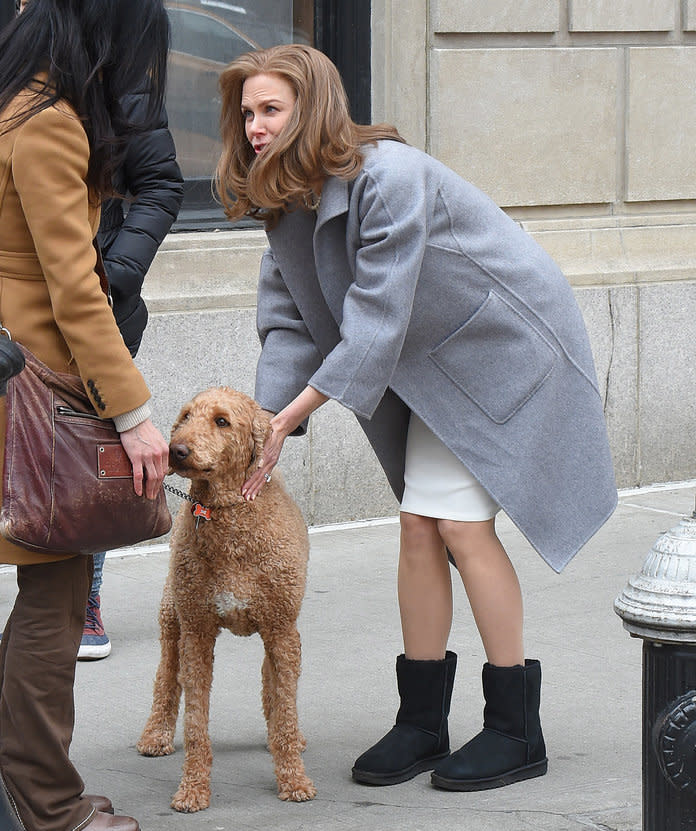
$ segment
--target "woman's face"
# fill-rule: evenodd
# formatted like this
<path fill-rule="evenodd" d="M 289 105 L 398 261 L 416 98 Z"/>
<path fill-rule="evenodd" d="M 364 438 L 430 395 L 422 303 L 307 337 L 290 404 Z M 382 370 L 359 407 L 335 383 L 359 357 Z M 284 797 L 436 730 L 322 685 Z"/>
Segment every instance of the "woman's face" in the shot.
<path fill-rule="evenodd" d="M 258 156 L 277 136 L 286 124 L 295 105 L 296 97 L 293 87 L 285 78 L 275 73 L 269 73 L 248 77 L 243 84 L 241 106 L 247 138 Z"/>

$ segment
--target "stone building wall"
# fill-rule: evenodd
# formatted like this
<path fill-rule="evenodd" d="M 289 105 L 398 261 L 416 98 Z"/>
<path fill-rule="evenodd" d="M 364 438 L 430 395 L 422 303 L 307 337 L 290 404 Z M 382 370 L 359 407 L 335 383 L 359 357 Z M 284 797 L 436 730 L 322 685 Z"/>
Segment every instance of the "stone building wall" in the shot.
<path fill-rule="evenodd" d="M 427 150 L 492 196 L 556 258 L 575 288 L 591 334 L 620 486 L 633 486 L 696 476 L 696 361 L 696 0 L 399 0 L 376 0 L 373 6 L 373 62 L 375 118 L 396 122 L 409 140 Z"/>

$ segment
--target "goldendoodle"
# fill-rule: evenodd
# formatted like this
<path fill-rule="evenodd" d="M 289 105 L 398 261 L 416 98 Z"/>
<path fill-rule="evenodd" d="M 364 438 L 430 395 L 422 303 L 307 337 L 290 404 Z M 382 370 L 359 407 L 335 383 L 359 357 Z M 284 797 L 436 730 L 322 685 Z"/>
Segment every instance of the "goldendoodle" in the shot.
<path fill-rule="evenodd" d="M 315 797 L 316 789 L 306 774 L 301 755 L 306 743 L 298 727 L 296 699 L 302 649 L 296 623 L 304 594 L 309 546 L 306 526 L 300 511 L 285 489 L 277 470 L 253 502 L 243 500 L 241 486 L 255 468 L 268 428 L 268 416 L 249 396 L 222 386 L 201 392 L 183 407 L 171 431 L 170 464 L 176 473 L 191 480 L 190 497 L 193 504 L 183 504 L 175 520 L 171 540 L 171 561 L 159 612 L 161 657 L 155 680 L 152 711 L 136 749 L 146 757 L 171 754 L 182 687 L 185 701 L 184 732 L 185 758 L 181 782 L 171 804 L 177 811 L 192 812 L 209 807 L 212 752 L 208 726 L 215 640 L 223 627 L 244 637 L 258 632 L 266 648 L 262 669 L 262 704 L 268 730 L 268 745 L 274 760 L 279 798 L 301 802 Z"/>

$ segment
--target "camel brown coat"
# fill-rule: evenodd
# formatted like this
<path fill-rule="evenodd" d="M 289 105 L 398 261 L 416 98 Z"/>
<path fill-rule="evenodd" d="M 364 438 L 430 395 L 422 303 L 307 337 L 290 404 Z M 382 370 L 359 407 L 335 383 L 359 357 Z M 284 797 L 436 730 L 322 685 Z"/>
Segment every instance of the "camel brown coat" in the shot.
<path fill-rule="evenodd" d="M 107 419 L 141 407 L 151 396 L 124 343 L 95 271 L 96 255 L 92 242 L 98 226 L 100 205 L 91 198 L 86 182 L 89 154 L 88 138 L 74 111 L 67 104 L 59 102 L 0 135 L 0 320 L 17 340 L 54 370 L 80 375 L 99 415 Z M 22 564 L 59 559 L 26 551 L 0 538 L 0 562 Z M 0 124 L 27 99 L 25 90 L 0 117 Z M 4 451 L 5 399 L 0 400 L 0 452 Z"/>

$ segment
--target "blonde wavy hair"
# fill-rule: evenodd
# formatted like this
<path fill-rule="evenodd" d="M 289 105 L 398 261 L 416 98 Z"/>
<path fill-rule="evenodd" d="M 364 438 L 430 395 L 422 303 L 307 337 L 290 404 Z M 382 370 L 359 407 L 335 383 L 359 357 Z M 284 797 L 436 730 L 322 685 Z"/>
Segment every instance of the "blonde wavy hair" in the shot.
<path fill-rule="evenodd" d="M 382 139 L 405 141 L 392 125 L 358 125 L 351 119 L 347 97 L 339 73 L 334 65 L 323 53 L 307 45 L 294 44 L 277 46 L 244 54 L 236 59 L 222 72 L 219 83 L 222 95 L 222 106 L 220 124 L 223 149 L 215 174 L 215 191 L 231 221 L 247 216 L 263 219 L 271 227 L 282 213 L 301 205 L 311 205 L 313 189 L 329 175 L 349 181 L 357 176 L 363 164 L 362 145 Z M 243 86 L 246 79 L 260 74 L 275 74 L 286 80 L 294 88 L 296 100 L 292 113 L 280 133 L 258 157 L 246 136 L 241 104 Z"/>

